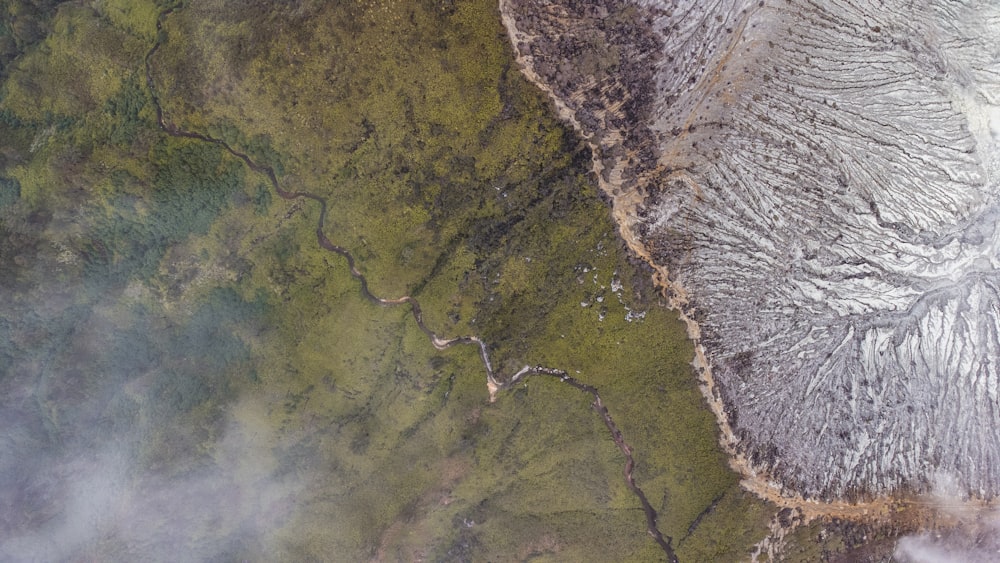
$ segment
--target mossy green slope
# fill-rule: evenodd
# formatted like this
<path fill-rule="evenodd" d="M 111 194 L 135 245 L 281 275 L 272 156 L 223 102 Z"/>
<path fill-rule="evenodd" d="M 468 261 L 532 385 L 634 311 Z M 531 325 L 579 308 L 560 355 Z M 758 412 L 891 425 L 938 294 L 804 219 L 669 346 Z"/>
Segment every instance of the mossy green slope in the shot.
<path fill-rule="evenodd" d="M 6 344 L 2 386 L 31 390 L 34 407 L 16 407 L 34 425 L 56 461 L 102 439 L 65 429 L 97 419 L 134 454 L 133 483 L 214 472 L 231 477 L 257 509 L 186 522 L 191 555 L 262 560 L 656 560 L 664 555 L 646 533 L 644 514 L 622 480 L 623 460 L 585 394 L 551 379 L 530 378 L 488 403 L 484 369 L 473 346 L 436 351 L 404 307 L 380 307 L 363 299 L 343 260 L 316 245 L 317 206 L 269 194 L 266 181 L 216 145 L 168 136 L 157 129 L 142 58 L 156 39 L 156 3 L 107 1 L 64 5 L 51 15 L 51 34 L 8 64 L 0 108 L 5 136 L 2 207 L 4 309 Z M 551 364 L 596 387 L 636 455 L 636 481 L 653 503 L 682 560 L 738 560 L 763 536 L 772 510 L 741 492 L 716 443 L 716 430 L 691 374 L 692 349 L 673 313 L 661 306 L 644 270 L 629 260 L 589 173 L 589 153 L 553 116 L 542 96 L 519 76 L 492 2 L 371 2 L 347 5 L 305 1 L 278 9 L 270 3 L 206 1 L 182 6 L 163 20 L 162 47 L 153 58 L 154 82 L 169 122 L 218 137 L 277 170 L 283 189 L 321 194 L 330 204 L 326 235 L 355 254 L 374 294 L 391 298 L 406 294 L 419 298 L 428 325 L 444 337 L 475 334 L 488 342 L 496 368 L 509 375 L 525 364 Z M 101 560 L 142 556 L 145 544 L 110 525 L 79 549 Z M 11 538 L 36 529 L 31 521 L 4 524 Z M 40 509 L 57 514 L 70 509 L 54 500 Z M 165 514 L 160 526 L 179 525 Z"/>

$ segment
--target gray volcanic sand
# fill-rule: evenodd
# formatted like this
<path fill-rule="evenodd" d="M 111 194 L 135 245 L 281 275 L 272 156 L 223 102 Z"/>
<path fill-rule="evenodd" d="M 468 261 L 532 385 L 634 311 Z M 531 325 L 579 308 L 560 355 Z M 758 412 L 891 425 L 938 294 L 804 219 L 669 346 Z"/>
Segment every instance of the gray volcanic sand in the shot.
<path fill-rule="evenodd" d="M 508 4 L 518 31 L 517 48 L 598 148 L 596 159 L 628 212 L 628 227 L 686 295 L 686 313 L 696 321 L 730 423 L 751 463 L 797 493 L 828 498 L 927 490 L 935 474 L 953 475 L 965 493 L 989 498 L 1000 492 L 1000 274 L 997 194 L 1000 189 L 1000 2 L 753 1 L 539 2 L 512 0 Z"/>

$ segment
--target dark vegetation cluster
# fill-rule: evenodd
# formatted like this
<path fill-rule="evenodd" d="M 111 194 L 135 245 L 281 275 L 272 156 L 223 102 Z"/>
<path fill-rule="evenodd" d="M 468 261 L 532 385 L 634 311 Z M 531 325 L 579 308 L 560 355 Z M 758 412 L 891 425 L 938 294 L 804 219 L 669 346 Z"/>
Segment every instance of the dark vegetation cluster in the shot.
<path fill-rule="evenodd" d="M 1 5 L 3 10 L 0 14 L 0 75 L 5 75 L 10 64 L 19 56 L 44 39 L 50 30 L 51 18 L 55 11 L 56 6 L 63 0 L 8 0 Z"/>

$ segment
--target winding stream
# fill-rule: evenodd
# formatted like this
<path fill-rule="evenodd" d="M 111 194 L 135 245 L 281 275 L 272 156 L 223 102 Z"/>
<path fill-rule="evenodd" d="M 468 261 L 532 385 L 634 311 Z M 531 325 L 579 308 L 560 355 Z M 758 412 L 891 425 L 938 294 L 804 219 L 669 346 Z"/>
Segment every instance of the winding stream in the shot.
<path fill-rule="evenodd" d="M 251 170 L 266 176 L 275 192 L 285 200 L 307 199 L 320 205 L 320 213 L 316 228 L 317 243 L 323 248 L 346 259 L 352 277 L 358 281 L 361 293 L 367 300 L 382 306 L 409 304 L 415 323 L 428 337 L 435 348 L 441 351 L 456 345 L 472 344 L 478 346 L 482 363 L 485 369 L 491 402 L 495 401 L 497 394 L 529 376 L 536 375 L 551 377 L 592 397 L 592 408 L 601 416 L 614 442 L 625 458 L 623 474 L 626 485 L 639 501 L 645 514 L 647 530 L 666 555 L 668 561 L 677 562 L 677 557 L 671 544 L 672 538 L 661 533 L 657 525 L 657 513 L 633 478 L 635 463 L 632 451 L 602 400 L 597 388 L 572 378 L 564 370 L 537 365 L 524 367 L 505 381 L 498 377 L 493 368 L 486 343 L 474 335 L 446 339 L 439 336 L 425 324 L 419 302 L 413 297 L 408 295 L 393 299 L 378 297 L 369 290 L 367 279 L 356 267 L 356 260 L 349 250 L 333 243 L 324 232 L 328 204 L 326 198 L 307 192 L 285 190 L 281 186 L 273 168 L 254 161 L 249 155 L 234 148 L 224 140 L 193 131 L 183 129 L 165 119 L 163 109 L 154 83 L 151 60 L 161 46 L 166 35 L 163 31 L 163 22 L 176 8 L 161 11 L 156 20 L 157 39 L 144 58 L 146 82 L 155 110 L 158 127 L 169 136 L 192 139 L 217 145 L 243 162 Z"/>

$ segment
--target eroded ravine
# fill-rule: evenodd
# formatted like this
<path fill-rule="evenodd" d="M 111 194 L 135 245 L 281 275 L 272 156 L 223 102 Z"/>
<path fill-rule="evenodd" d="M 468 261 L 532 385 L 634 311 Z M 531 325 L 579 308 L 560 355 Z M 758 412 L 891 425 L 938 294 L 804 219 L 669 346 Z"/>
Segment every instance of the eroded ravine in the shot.
<path fill-rule="evenodd" d="M 200 141 L 216 145 L 240 160 L 251 170 L 266 177 L 272 189 L 284 200 L 309 200 L 319 205 L 320 212 L 316 227 L 316 240 L 320 247 L 338 255 L 346 261 L 351 275 L 358 282 L 361 294 L 369 301 L 382 306 L 409 305 L 415 323 L 436 349 L 443 350 L 459 345 L 476 345 L 485 371 L 490 401 L 494 402 L 500 392 L 531 376 L 542 376 L 553 378 L 566 385 L 591 396 L 593 409 L 601 418 L 608 430 L 610 436 L 624 458 L 623 477 L 627 488 L 639 501 L 645 516 L 647 531 L 670 561 L 678 561 L 672 545 L 672 538 L 661 533 L 657 524 L 658 514 L 634 479 L 635 458 L 632 450 L 611 415 L 596 387 L 579 381 L 560 369 L 537 365 L 524 367 L 507 378 L 495 373 L 486 343 L 475 335 L 443 338 L 426 325 L 418 299 L 408 295 L 396 298 L 381 298 L 370 291 L 366 277 L 357 269 L 355 257 L 349 250 L 332 242 L 324 232 L 328 207 L 327 198 L 305 191 L 289 191 L 282 188 L 274 168 L 257 162 L 247 154 L 235 148 L 223 139 L 181 128 L 166 119 L 153 77 L 152 60 L 166 38 L 163 26 L 165 19 L 176 10 L 172 8 L 161 11 L 156 20 L 157 39 L 144 58 L 146 84 L 155 109 L 157 125 L 166 135 Z"/>
<path fill-rule="evenodd" d="M 810 501 L 784 490 L 765 475 L 760 474 L 736 448 L 738 440 L 731 428 L 715 385 L 711 368 L 700 340 L 700 329 L 696 321 L 686 314 L 686 294 L 683 287 L 671 280 L 667 268 L 655 261 L 632 227 L 637 208 L 644 200 L 639 190 L 625 190 L 610 178 L 621 178 L 621 169 L 604 174 L 605 163 L 600 157 L 602 147 L 582 128 L 574 110 L 556 94 L 534 69 L 532 57 L 516 48 L 519 43 L 530 39 L 517 25 L 507 0 L 499 0 L 501 17 L 514 47 L 515 57 L 525 77 L 551 98 L 559 117 L 573 127 L 591 148 L 595 172 L 600 189 L 611 198 L 613 215 L 619 228 L 619 234 L 630 250 L 654 270 L 653 279 L 670 307 L 676 311 L 686 327 L 688 336 L 694 344 L 695 354 L 693 364 L 699 375 L 699 388 L 716 418 L 720 431 L 720 443 L 727 455 L 731 468 L 741 476 L 741 485 L 747 490 L 780 507 L 800 510 L 807 521 L 826 516 L 853 520 L 872 517 L 880 518 L 888 514 L 892 501 L 885 497 L 868 503 Z"/>
<path fill-rule="evenodd" d="M 707 186 L 721 193 L 718 183 L 711 187 L 694 169 L 698 162 L 712 171 L 712 159 L 721 160 L 726 128 L 714 118 L 770 101 L 748 88 L 747 84 L 774 83 L 778 66 L 758 71 L 766 62 L 751 56 L 776 46 L 759 32 L 752 38 L 743 37 L 750 17 L 766 3 L 731 2 L 691 10 L 690 16 L 704 16 L 700 31 L 685 30 L 697 38 L 686 45 L 701 52 L 660 51 L 654 22 L 662 19 L 683 26 L 683 17 L 669 18 L 670 2 L 605 2 L 587 6 L 556 3 L 546 4 L 500 0 L 500 10 L 522 72 L 552 99 L 561 118 L 572 125 L 591 146 L 600 188 L 611 198 L 620 233 L 631 250 L 655 269 L 654 280 L 680 315 L 696 348 L 695 364 L 706 401 L 718 419 L 721 442 L 746 489 L 780 506 L 798 509 L 808 519 L 824 516 L 856 520 L 885 519 L 899 505 L 927 508 L 927 501 L 905 493 L 863 494 L 856 498 L 836 498 L 844 493 L 806 497 L 762 470 L 763 463 L 749 459 L 730 421 L 730 416 L 704 344 L 704 328 L 694 316 L 701 313 L 684 285 L 650 245 L 652 190 L 672 204 L 675 197 L 687 213 L 677 221 L 703 221 L 704 227 L 686 223 L 676 229 L 675 240 L 660 243 L 678 254 L 670 257 L 675 266 L 706 261 L 685 247 L 685 237 L 703 237 L 706 249 L 732 205 L 707 219 L 697 212 Z M 795 146 L 792 139 L 782 138 L 799 132 L 782 123 L 772 134 L 781 144 L 765 135 L 753 140 L 776 154 Z M 592 69 L 574 76 L 574 65 L 592 64 L 595 54 L 618 49 L 623 52 L 605 76 Z M 876 228 L 905 231 L 904 227 L 884 219 L 873 202 L 862 210 L 875 216 Z M 835 120 L 824 121 L 814 112 L 801 119 L 827 131 L 838 126 Z M 743 289 L 711 280 L 703 283 L 722 294 Z M 792 26 L 783 19 L 776 23 L 762 16 L 751 25 Z M 664 69 L 691 71 L 675 84 Z M 842 192 L 850 186 L 849 178 L 836 174 L 834 185 Z M 723 180 L 742 172 L 753 182 L 752 160 Z M 654 114 L 637 119 L 635 107 L 646 105 Z M 984 510 L 993 503 L 972 499 L 966 505 Z M 781 71 L 795 77 L 808 71 L 801 66 Z M 794 157 L 807 159 L 806 148 L 823 154 L 812 142 Z M 772 117 L 753 114 L 758 123 L 769 123 Z M 795 35 L 808 38 L 807 28 L 794 28 Z M 757 164 L 773 158 L 761 149 Z M 770 166 L 791 168 L 791 158 Z M 797 15 L 773 9 L 791 22 Z M 631 19 L 623 26 L 614 20 L 624 14 Z M 723 13 L 723 4 L 744 7 Z M 883 27 L 872 25 L 867 34 L 880 33 Z M 748 212 L 735 223 L 754 221 Z M 806 102 L 813 103 L 811 91 L 801 95 Z M 660 131 L 638 130 L 656 123 Z M 746 235 L 734 227 L 733 240 Z M 837 111 L 837 104 L 821 100 L 827 107 Z M 775 99 L 787 92 L 775 86 Z M 666 232 L 666 218 L 655 224 Z M 655 87 L 671 93 L 666 100 L 664 92 L 648 91 Z M 767 231 L 756 235 L 766 243 Z M 721 266 L 708 273 L 720 275 Z"/>
<path fill-rule="evenodd" d="M 741 476 L 741 485 L 747 490 L 780 507 L 801 510 L 807 521 L 824 516 L 848 519 L 880 518 L 885 516 L 893 503 L 889 498 L 884 498 L 869 502 L 826 502 L 808 500 L 784 490 L 765 475 L 760 474 L 736 448 L 738 440 L 731 428 L 715 385 L 711 368 L 700 340 L 700 329 L 696 321 L 686 314 L 686 293 L 683 287 L 671 280 L 667 268 L 655 261 L 632 227 L 637 208 L 644 200 L 639 190 L 626 190 L 609 178 L 621 178 L 621 170 L 613 170 L 610 175 L 604 173 L 605 163 L 600 157 L 602 147 L 581 126 L 573 109 L 568 106 L 534 70 L 532 57 L 520 51 L 516 46 L 529 37 L 518 28 L 507 0 L 500 0 L 500 14 L 514 48 L 515 56 L 524 76 L 551 99 L 559 117 L 574 128 L 591 148 L 595 173 L 600 189 L 611 198 L 613 215 L 619 228 L 619 234 L 630 250 L 654 270 L 653 281 L 661 290 L 661 294 L 671 308 L 678 312 L 679 317 L 685 324 L 688 336 L 694 344 L 695 356 L 692 362 L 699 375 L 699 387 L 709 407 L 715 416 L 720 430 L 720 443 L 727 455 L 731 468 Z"/>

